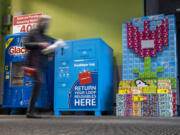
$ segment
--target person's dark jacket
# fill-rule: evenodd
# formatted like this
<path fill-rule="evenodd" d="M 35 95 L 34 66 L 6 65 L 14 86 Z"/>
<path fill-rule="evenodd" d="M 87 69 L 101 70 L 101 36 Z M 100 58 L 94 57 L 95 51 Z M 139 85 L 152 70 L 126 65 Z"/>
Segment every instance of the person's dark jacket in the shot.
<path fill-rule="evenodd" d="M 48 60 L 48 56 L 47 55 L 43 55 L 41 52 L 44 48 L 38 45 L 39 42 L 46 42 L 50 43 L 50 41 L 48 37 L 48 36 L 45 35 L 37 29 L 33 29 L 35 30 L 32 30 L 26 35 L 24 43 L 25 48 L 29 50 L 28 55 L 27 53 L 26 61 L 25 65 L 28 67 L 39 68 L 37 69 L 41 68 L 45 68 L 47 64 Z"/>

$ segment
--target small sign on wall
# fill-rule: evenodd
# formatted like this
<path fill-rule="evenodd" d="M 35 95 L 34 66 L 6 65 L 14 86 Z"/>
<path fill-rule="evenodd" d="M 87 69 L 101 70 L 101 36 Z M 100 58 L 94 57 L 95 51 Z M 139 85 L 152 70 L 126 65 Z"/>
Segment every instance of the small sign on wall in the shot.
<path fill-rule="evenodd" d="M 38 19 L 39 19 L 42 14 L 43 13 L 36 13 L 38 14 L 33 14 L 18 16 L 14 16 L 13 19 L 13 33 L 26 32 L 27 32 L 36 27 Z"/>

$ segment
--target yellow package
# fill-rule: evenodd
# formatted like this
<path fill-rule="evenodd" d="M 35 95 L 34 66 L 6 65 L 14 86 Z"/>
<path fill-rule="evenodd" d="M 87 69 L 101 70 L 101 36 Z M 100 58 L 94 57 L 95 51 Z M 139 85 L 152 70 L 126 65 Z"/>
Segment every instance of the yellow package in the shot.
<path fill-rule="evenodd" d="M 144 100 L 143 96 L 140 96 L 139 99 L 139 101 L 144 101 Z"/>
<path fill-rule="evenodd" d="M 169 89 L 159 89 L 158 88 L 157 93 L 161 94 L 159 93 L 169 93 Z"/>
<path fill-rule="evenodd" d="M 138 96 L 134 96 L 133 99 L 133 101 L 138 102 L 139 101 L 139 97 Z"/>

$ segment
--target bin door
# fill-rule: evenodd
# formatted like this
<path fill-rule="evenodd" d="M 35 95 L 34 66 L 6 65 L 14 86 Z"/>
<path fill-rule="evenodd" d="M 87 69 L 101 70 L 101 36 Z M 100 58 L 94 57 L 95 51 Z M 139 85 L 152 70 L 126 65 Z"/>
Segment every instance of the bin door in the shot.
<path fill-rule="evenodd" d="M 57 82 L 55 86 L 55 91 L 54 100 L 54 104 L 55 108 L 63 109 L 67 109 L 69 105 L 68 103 L 69 91 L 68 92 L 69 86 L 69 82 L 65 82 L 66 81 L 62 82 Z"/>
<path fill-rule="evenodd" d="M 94 59 L 96 56 L 96 42 L 92 40 L 93 41 L 84 41 L 74 42 L 73 45 L 73 58 L 76 59 Z"/>
<path fill-rule="evenodd" d="M 10 86 L 12 87 L 19 86 L 23 86 L 24 84 L 24 69 L 23 71 L 24 62 L 12 62 L 11 65 L 10 80 Z"/>

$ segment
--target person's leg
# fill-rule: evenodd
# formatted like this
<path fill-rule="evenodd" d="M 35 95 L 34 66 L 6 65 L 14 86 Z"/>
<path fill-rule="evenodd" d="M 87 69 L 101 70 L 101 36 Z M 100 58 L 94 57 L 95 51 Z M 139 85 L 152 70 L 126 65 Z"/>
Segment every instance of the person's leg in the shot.
<path fill-rule="evenodd" d="M 34 83 L 34 84 L 31 97 L 29 103 L 28 109 L 27 110 L 27 114 L 32 114 L 34 109 L 35 104 L 37 100 L 41 89 L 43 85 L 43 71 L 42 70 L 38 70 L 37 73 L 37 78 L 35 78 Z"/>

